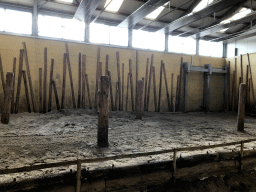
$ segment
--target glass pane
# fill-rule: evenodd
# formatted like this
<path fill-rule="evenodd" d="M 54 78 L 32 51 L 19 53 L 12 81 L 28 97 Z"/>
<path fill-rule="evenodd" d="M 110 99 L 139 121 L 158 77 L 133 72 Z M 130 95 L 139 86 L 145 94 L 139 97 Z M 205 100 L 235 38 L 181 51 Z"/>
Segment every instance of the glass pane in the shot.
<path fill-rule="evenodd" d="M 165 36 L 164 34 L 155 32 L 156 33 L 150 33 L 149 36 L 148 42 L 150 39 L 149 45 L 149 49 L 155 50 L 164 51 L 165 45 Z"/>
<path fill-rule="evenodd" d="M 218 57 L 222 57 L 223 47 L 222 43 L 216 42 L 205 41 L 201 40 L 199 44 L 200 46 L 200 50 L 199 48 L 200 55 L 209 56 Z"/>
<path fill-rule="evenodd" d="M 74 19 L 62 19 L 62 21 L 61 34 L 62 38 L 76 40 L 83 41 L 84 39 L 84 33 L 85 27 L 84 22 L 79 21 Z"/>
<path fill-rule="evenodd" d="M 171 36 L 169 36 L 168 48 L 169 52 L 182 53 L 183 50 L 182 49 L 183 45 L 182 47 L 183 41 L 181 37 Z"/>
<path fill-rule="evenodd" d="M 128 29 L 124 28 L 116 27 L 110 27 L 110 44 L 124 46 L 128 46 Z"/>
<path fill-rule="evenodd" d="M 109 44 L 109 26 L 106 25 L 93 23 L 94 24 L 90 24 L 90 42 L 96 43 Z"/>
<path fill-rule="evenodd" d="M 4 23 L 5 19 L 4 14 L 5 14 L 5 10 L 2 8 L 0 8 L 0 31 L 4 31 L 5 27 L 5 21 Z"/>
<path fill-rule="evenodd" d="M 61 34 L 62 22 L 62 18 L 58 17 L 47 16 L 39 15 L 38 20 L 38 25 L 39 35 L 42 36 L 54 37 L 58 38 L 62 38 Z"/>
<path fill-rule="evenodd" d="M 150 42 L 149 35 L 150 33 L 145 31 L 139 30 L 133 30 L 133 39 L 132 41 L 133 47 L 147 49 L 149 49 L 149 40 Z"/>
<path fill-rule="evenodd" d="M 196 54 L 196 40 L 192 38 L 190 38 L 186 37 L 188 38 L 183 38 L 183 45 L 182 50 L 183 48 L 183 53 L 188 54 Z"/>
<path fill-rule="evenodd" d="M 6 9 L 5 14 L 5 31 L 10 32 L 26 34 L 31 34 L 32 32 L 32 14 L 27 12 L 16 11 L 12 10 Z"/>

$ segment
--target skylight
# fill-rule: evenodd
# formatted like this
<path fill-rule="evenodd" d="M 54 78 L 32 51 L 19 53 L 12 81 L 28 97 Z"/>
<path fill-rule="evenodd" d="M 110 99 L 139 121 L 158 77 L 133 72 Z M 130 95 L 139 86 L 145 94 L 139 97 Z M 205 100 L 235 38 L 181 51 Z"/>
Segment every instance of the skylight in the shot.
<path fill-rule="evenodd" d="M 252 12 L 252 10 L 247 8 L 242 8 L 239 12 L 228 19 L 225 20 L 220 23 L 223 24 L 229 23 L 236 20 L 240 19 L 244 17 Z"/>
<path fill-rule="evenodd" d="M 226 28 L 219 31 L 221 33 L 225 33 L 229 28 Z"/>
<path fill-rule="evenodd" d="M 163 6 L 161 6 L 159 7 L 155 10 L 146 16 L 145 18 L 154 20 L 155 19 L 156 19 L 163 10 L 165 8 L 164 5 L 165 6 L 170 2 L 165 3 Z"/>
<path fill-rule="evenodd" d="M 213 0 L 202 0 L 193 10 L 192 12 L 194 13 L 199 11 L 203 9 L 213 2 Z"/>
<path fill-rule="evenodd" d="M 59 1 L 69 3 L 73 3 L 73 0 L 57 0 Z"/>
<path fill-rule="evenodd" d="M 117 12 L 120 8 L 123 2 L 123 0 L 114 0 L 110 1 L 112 0 L 107 0 L 104 7 L 107 8 L 104 10 L 112 12 Z"/>

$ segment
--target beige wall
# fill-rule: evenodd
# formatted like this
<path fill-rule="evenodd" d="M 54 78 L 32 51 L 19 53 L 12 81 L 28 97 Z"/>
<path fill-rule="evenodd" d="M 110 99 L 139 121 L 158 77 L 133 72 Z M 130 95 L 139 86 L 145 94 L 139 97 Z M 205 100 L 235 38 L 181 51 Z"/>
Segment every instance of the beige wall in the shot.
<path fill-rule="evenodd" d="M 53 77 L 57 84 L 59 99 L 61 98 L 63 55 L 65 51 L 65 45 L 64 41 L 51 40 L 7 35 L 0 35 L 0 52 L 2 59 L 4 73 L 12 71 L 13 59 L 14 57 L 19 58 L 19 50 L 22 49 L 22 42 L 26 42 L 28 53 L 31 74 L 37 102 L 38 98 L 39 68 L 43 68 L 44 63 L 43 61 L 44 47 L 48 47 L 48 71 L 47 84 L 49 84 L 50 65 L 51 59 L 55 60 Z M 183 56 L 185 62 L 191 62 L 191 56 L 186 55 L 149 51 L 139 50 L 139 79 L 145 76 L 147 58 L 151 58 L 151 54 L 154 54 L 154 65 L 156 69 L 156 73 L 157 97 L 158 97 L 159 88 L 160 66 L 161 60 L 165 62 L 169 92 L 171 92 L 171 73 L 174 73 L 174 97 L 176 92 L 176 84 L 177 76 L 179 73 L 181 56 Z M 86 72 L 89 78 L 91 97 L 94 103 L 96 64 L 97 50 L 98 46 L 96 45 L 81 43 L 68 42 L 75 93 L 77 102 L 78 82 L 78 56 L 79 52 L 87 56 L 86 67 Z M 135 86 L 135 67 L 136 49 L 118 48 L 107 46 L 101 46 L 101 57 L 100 59 L 103 64 L 103 72 L 104 74 L 106 53 L 110 56 L 109 65 L 110 72 L 111 70 L 113 90 L 115 87 L 115 83 L 117 80 L 116 57 L 116 51 L 119 51 L 120 55 L 120 63 L 125 63 L 125 96 L 126 94 L 126 90 L 129 59 L 132 59 L 134 84 Z M 203 91 L 203 73 L 192 73 L 189 75 L 188 98 L 188 111 L 198 111 L 202 105 Z M 222 109 L 223 101 L 223 77 L 218 75 L 211 75 L 211 111 L 217 111 Z M 212 64 L 213 67 L 220 68 L 225 65 L 225 59 L 199 56 L 194 56 L 194 66 L 202 66 L 205 64 Z M 70 86 L 68 72 L 67 70 L 66 97 L 66 108 L 72 107 Z M 161 111 L 167 111 L 167 103 L 164 80 L 163 78 L 161 107 Z M 23 83 L 22 81 L 20 107 L 21 110 L 26 110 L 26 106 Z M 149 110 L 154 110 L 153 99 L 153 87 L 151 87 L 150 106 Z M 2 100 L 3 96 L 2 85 L 0 85 L 0 97 Z M 55 102 L 53 96 L 53 109 L 55 109 Z M 127 108 L 131 111 L 131 106 Z M 17 72 L 18 70 L 18 61 L 17 63 Z M 88 108 L 88 100 L 86 104 Z M 15 93 L 17 88 L 15 86 Z M 47 97 L 48 95 L 48 88 L 47 90 Z M 25 70 L 25 65 L 23 67 Z"/>

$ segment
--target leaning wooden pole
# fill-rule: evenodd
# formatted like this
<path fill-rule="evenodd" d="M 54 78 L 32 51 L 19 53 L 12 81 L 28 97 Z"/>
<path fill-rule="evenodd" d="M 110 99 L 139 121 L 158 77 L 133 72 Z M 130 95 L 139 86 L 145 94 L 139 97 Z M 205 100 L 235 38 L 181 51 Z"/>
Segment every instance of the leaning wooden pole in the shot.
<path fill-rule="evenodd" d="M 46 108 L 47 103 L 46 105 L 47 99 L 47 48 L 44 48 L 44 75 L 43 90 L 43 113 L 46 113 L 47 111 L 47 106 Z"/>
<path fill-rule="evenodd" d="M 3 107 L 1 115 L 1 122 L 4 124 L 8 124 L 10 119 L 11 105 L 12 98 L 13 92 L 14 75 L 14 73 L 12 72 L 7 72 L 6 77 L 5 89 L 4 94 L 4 100 Z"/>
<path fill-rule="evenodd" d="M 155 71 L 155 67 L 153 66 L 152 66 L 153 80 L 153 84 L 154 98 L 155 112 L 157 112 L 158 108 L 157 104 L 157 100 L 156 85 Z"/>
<path fill-rule="evenodd" d="M 118 83 L 118 101 L 119 105 L 118 107 L 116 106 L 120 112 L 121 110 L 121 79 L 120 75 L 121 77 L 120 70 L 120 60 L 119 53 L 117 50 L 116 54 L 117 64 L 117 69 Z"/>
<path fill-rule="evenodd" d="M 152 54 L 151 58 L 151 62 L 149 76 L 148 90 L 147 97 L 147 104 L 146 111 L 148 111 L 149 105 L 150 92 L 151 84 L 152 74 L 152 70 L 153 64 L 154 54 Z"/>
<path fill-rule="evenodd" d="M 254 87 L 253 82 L 252 69 L 251 71 L 250 57 L 248 53 L 247 52 L 248 62 L 250 74 L 250 76 L 252 80 L 251 81 L 251 85 L 253 89 L 252 89 L 253 103 L 254 105 L 256 101 L 255 98 Z"/>
<path fill-rule="evenodd" d="M 124 103 L 123 104 L 124 100 L 124 63 L 122 63 L 122 92 L 121 96 L 122 94 L 121 103 L 121 109 L 123 112 L 124 105 L 123 107 Z"/>
<path fill-rule="evenodd" d="M 13 86 L 13 90 L 16 88 L 15 87 L 15 83 L 16 69 L 16 57 L 14 57 L 13 64 L 13 80 L 14 78 Z M 15 98 L 14 91 L 13 91 L 12 94 L 11 110 L 11 113 L 14 113 L 15 111 Z"/>
<path fill-rule="evenodd" d="M 142 119 L 143 103 L 143 88 L 144 84 L 143 80 L 138 80 L 137 85 L 138 85 L 137 90 L 137 94 L 136 92 L 137 98 L 136 113 L 136 119 Z"/>
<path fill-rule="evenodd" d="M 48 105 L 48 112 L 52 111 L 51 110 L 52 98 L 52 87 L 53 75 L 54 63 L 54 59 L 52 59 L 51 62 L 50 74 L 49 89 Z"/>
<path fill-rule="evenodd" d="M 101 76 L 101 80 L 99 98 L 99 106 L 98 125 L 98 132 L 97 143 L 99 147 L 107 147 L 108 145 L 108 128 L 109 110 L 108 98 L 109 92 L 109 77 L 107 76 Z"/>
<path fill-rule="evenodd" d="M 181 88 L 182 83 L 181 85 L 182 79 L 182 71 L 183 57 L 181 57 L 180 69 L 179 80 L 179 88 L 178 92 L 179 90 L 178 95 L 178 106 L 177 107 L 180 112 L 181 110 L 181 90 L 182 86 Z"/>
<path fill-rule="evenodd" d="M 86 98 L 86 93 L 85 88 L 86 82 L 85 78 L 86 70 L 86 55 L 82 55 L 82 108 L 86 109 L 85 108 Z"/>
<path fill-rule="evenodd" d="M 243 83 L 243 67 L 242 54 L 241 53 L 240 58 L 241 72 L 241 83 Z"/>
<path fill-rule="evenodd" d="M 162 84 L 162 80 L 163 66 L 163 60 L 161 60 L 160 70 L 160 74 L 159 89 L 159 95 L 158 99 L 159 97 L 158 104 L 158 109 L 156 111 L 160 112 L 161 102 L 161 98 Z"/>
<path fill-rule="evenodd" d="M 61 108 L 64 109 L 65 107 L 65 94 L 66 80 L 66 53 L 64 53 L 63 58 L 63 73 L 62 88 L 62 93 L 61 104 Z"/>
<path fill-rule="evenodd" d="M 52 86 L 54 91 L 55 99 L 57 110 L 61 110 L 60 109 L 59 99 L 57 91 L 56 83 L 53 79 L 52 82 Z"/>
<path fill-rule="evenodd" d="M 129 65 L 130 77 L 130 81 L 131 95 L 132 109 L 133 112 L 134 110 L 134 99 L 133 86 L 133 82 L 132 67 L 132 62 L 130 58 L 129 60 Z"/>
<path fill-rule="evenodd" d="M 18 81 L 16 95 L 15 107 L 15 111 L 16 115 L 18 113 L 19 103 L 20 92 L 21 84 L 22 75 L 23 61 L 23 51 L 25 50 L 21 49 L 20 52 L 19 62 L 19 66 Z"/>
<path fill-rule="evenodd" d="M 239 100 L 238 109 L 237 126 L 237 131 L 244 131 L 244 126 L 245 112 L 245 108 L 246 92 L 246 84 L 242 83 L 240 84 L 239 93 Z"/>
<path fill-rule="evenodd" d="M 163 62 L 163 70 L 165 82 L 166 91 L 167 99 L 168 107 L 168 109 L 170 112 L 172 107 L 170 103 L 169 93 L 167 81 L 167 77 L 165 68 L 165 64 Z"/>
<path fill-rule="evenodd" d="M 149 58 L 147 58 L 146 70 L 145 79 L 145 85 L 144 100 L 144 111 L 148 110 L 147 109 L 147 89 L 148 75 L 148 70 L 149 62 Z"/>
<path fill-rule="evenodd" d="M 110 87 L 110 96 L 111 106 L 111 110 L 114 111 L 114 105 L 113 96 L 112 85 L 111 74 L 109 70 L 108 72 Z"/>
<path fill-rule="evenodd" d="M 27 83 L 26 72 L 24 69 L 22 72 L 23 76 L 25 91 L 26 98 L 27 104 L 28 112 L 31 113 L 31 110 L 29 98 L 29 92 Z"/>
<path fill-rule="evenodd" d="M 97 56 L 96 71 L 96 82 L 95 91 L 95 95 L 94 108 L 96 109 L 98 108 L 98 104 L 97 99 L 98 101 L 97 97 L 98 99 L 98 93 L 97 95 L 99 84 L 98 86 L 99 79 L 99 75 L 98 77 L 99 71 L 98 73 L 99 68 L 100 56 L 100 47 L 98 47 L 97 52 Z"/>
<path fill-rule="evenodd" d="M 85 78 L 87 89 L 88 96 L 89 106 L 91 110 L 92 108 L 92 106 L 90 94 L 90 90 L 89 85 L 88 76 L 89 75 L 85 74 Z"/>
<path fill-rule="evenodd" d="M 173 92 L 174 86 L 173 88 L 174 78 L 174 73 L 172 73 L 171 82 L 171 112 L 173 112 L 174 108 L 173 100 L 174 94 L 174 90 Z"/>
<path fill-rule="evenodd" d="M 135 92 L 137 93 L 137 89 L 138 85 L 137 86 L 138 81 L 138 77 L 139 67 L 139 63 L 138 65 L 139 61 L 138 63 L 139 59 L 139 55 L 137 50 L 136 53 L 136 87 L 134 88 L 136 88 Z M 136 94 L 135 103 L 135 107 L 137 104 L 137 96 Z"/>
<path fill-rule="evenodd" d="M 81 53 L 79 53 L 78 66 L 78 95 L 77 108 L 80 108 L 82 106 L 81 101 L 81 94 L 82 90 L 81 92 L 82 87 L 81 85 L 82 73 L 82 57 Z"/>
<path fill-rule="evenodd" d="M 4 75 L 3 68 L 1 56 L 0 54 L 0 70 L 2 83 L 3 91 L 3 93 L 5 88 Z"/>
<path fill-rule="evenodd" d="M 43 112 L 42 103 L 43 99 L 42 101 L 42 68 L 39 68 L 39 113 L 42 113 Z"/>
<path fill-rule="evenodd" d="M 130 73 L 128 73 L 127 78 L 127 86 L 126 99 L 126 111 L 128 111 L 128 100 L 129 96 L 128 98 L 129 93 L 128 95 L 129 91 L 129 85 L 130 77 Z"/>

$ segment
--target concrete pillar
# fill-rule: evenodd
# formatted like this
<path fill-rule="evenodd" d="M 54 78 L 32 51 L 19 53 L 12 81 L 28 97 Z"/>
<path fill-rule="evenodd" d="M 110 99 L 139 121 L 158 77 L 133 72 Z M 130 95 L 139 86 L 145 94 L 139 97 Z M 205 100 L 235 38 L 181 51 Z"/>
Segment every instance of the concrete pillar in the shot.
<path fill-rule="evenodd" d="M 128 28 L 128 47 L 132 48 L 130 47 L 132 47 L 133 33 L 133 27 L 129 27 L 131 28 Z"/>
<path fill-rule="evenodd" d="M 168 52 L 168 48 L 169 34 L 167 33 L 165 33 L 165 51 Z"/>
<path fill-rule="evenodd" d="M 241 83 L 239 89 L 239 100 L 238 109 L 237 126 L 237 131 L 244 131 L 244 124 L 245 112 L 245 108 L 246 92 L 246 85 L 245 83 Z"/>
<path fill-rule="evenodd" d="M 32 22 L 32 35 L 34 36 L 38 36 L 38 0 L 34 0 L 33 3 L 33 7 Z"/>

